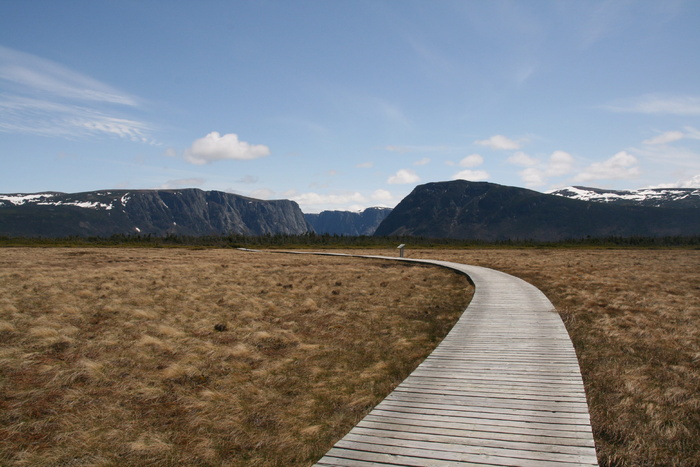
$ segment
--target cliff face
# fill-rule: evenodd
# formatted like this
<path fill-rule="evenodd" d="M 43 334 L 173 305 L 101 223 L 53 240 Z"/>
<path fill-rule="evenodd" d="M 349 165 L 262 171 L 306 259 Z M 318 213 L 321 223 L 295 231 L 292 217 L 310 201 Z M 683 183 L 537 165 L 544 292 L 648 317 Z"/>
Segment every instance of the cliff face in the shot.
<path fill-rule="evenodd" d="M 379 236 L 406 235 L 439 238 L 473 239 L 490 241 L 499 240 L 527 240 L 552 241 L 590 237 L 619 236 L 623 237 L 638 236 L 654 237 L 665 236 L 690 236 L 700 234 L 700 217 L 698 209 L 676 209 L 657 207 L 625 206 L 575 200 L 516 187 L 503 186 L 491 183 L 458 181 L 431 183 L 419 186 L 400 203 L 382 223 L 374 234 Z"/>
<path fill-rule="evenodd" d="M 321 234 L 331 234 L 351 236 L 369 235 L 373 235 L 376 229 L 386 216 L 391 212 L 391 208 L 384 208 L 375 207 L 368 208 L 361 212 L 339 211 L 324 211 L 318 214 L 304 214 L 305 218 L 311 225 L 316 233 Z"/>
<path fill-rule="evenodd" d="M 190 235 L 217 235 L 236 234 L 253 235 L 276 234 L 302 234 L 312 230 L 296 202 L 285 200 L 265 201 L 222 192 L 193 189 L 178 190 L 116 190 L 70 194 L 54 193 L 27 195 L 0 195 L 0 235 L 60 237 L 72 235 L 85 236 L 107 236 L 115 234 Z"/>

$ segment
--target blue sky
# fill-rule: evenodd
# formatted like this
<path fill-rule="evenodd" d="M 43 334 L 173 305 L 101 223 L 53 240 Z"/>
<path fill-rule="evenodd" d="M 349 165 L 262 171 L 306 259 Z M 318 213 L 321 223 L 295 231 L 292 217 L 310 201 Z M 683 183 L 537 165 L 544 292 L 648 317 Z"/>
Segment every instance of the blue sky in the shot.
<path fill-rule="evenodd" d="M 0 193 L 113 189 L 197 188 L 226 191 L 263 199 L 294 199 L 306 213 L 329 209 L 355 210 L 371 206 L 394 206 L 418 184 L 456 179 L 481 180 L 544 191 L 570 185 L 625 189 L 655 186 L 700 187 L 700 1 L 409 1 L 306 1 L 157 1 L 6 0 L 0 3 Z"/>

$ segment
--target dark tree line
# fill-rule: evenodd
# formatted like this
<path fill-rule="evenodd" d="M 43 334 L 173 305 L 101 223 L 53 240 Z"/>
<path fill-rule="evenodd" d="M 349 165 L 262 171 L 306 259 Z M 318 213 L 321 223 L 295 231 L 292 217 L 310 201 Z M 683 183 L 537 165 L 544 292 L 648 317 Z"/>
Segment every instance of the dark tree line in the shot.
<path fill-rule="evenodd" d="M 546 242 L 527 240 L 509 240 L 493 241 L 446 239 L 406 236 L 379 237 L 375 236 L 348 236 L 333 234 L 306 233 L 299 235 L 281 234 L 254 236 L 234 234 L 218 236 L 194 236 L 172 235 L 161 236 L 136 234 L 132 235 L 120 234 L 104 237 L 84 237 L 74 236 L 62 238 L 42 238 L 0 237 L 0 246 L 122 246 L 145 247 L 179 247 L 242 248 L 259 249 L 270 248 L 395 248 L 400 244 L 405 244 L 410 248 L 425 248 L 532 247 L 536 248 L 565 247 L 624 247 L 647 248 L 673 247 L 700 248 L 700 236 L 648 237 L 615 237 L 571 239 L 553 242 Z"/>

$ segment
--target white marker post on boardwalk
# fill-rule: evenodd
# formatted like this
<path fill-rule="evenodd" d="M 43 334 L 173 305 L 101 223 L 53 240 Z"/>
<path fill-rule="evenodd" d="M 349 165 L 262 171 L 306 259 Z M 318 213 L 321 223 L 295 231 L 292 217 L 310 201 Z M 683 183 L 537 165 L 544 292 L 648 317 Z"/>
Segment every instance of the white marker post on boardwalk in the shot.
<path fill-rule="evenodd" d="M 405 244 L 401 244 L 396 248 L 399 249 L 399 254 L 402 259 L 404 256 L 404 250 Z"/>

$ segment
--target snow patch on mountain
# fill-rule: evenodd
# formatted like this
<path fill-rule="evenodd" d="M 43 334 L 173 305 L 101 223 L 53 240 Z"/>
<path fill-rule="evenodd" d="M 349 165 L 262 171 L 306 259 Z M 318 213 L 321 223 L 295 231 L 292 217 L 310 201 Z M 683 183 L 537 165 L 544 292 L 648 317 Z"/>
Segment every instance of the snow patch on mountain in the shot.
<path fill-rule="evenodd" d="M 0 202 L 13 204 L 14 205 L 22 205 L 26 203 L 34 203 L 39 202 L 45 199 L 53 198 L 54 194 L 49 193 L 25 194 L 21 194 L 0 195 Z"/>
<path fill-rule="evenodd" d="M 113 204 L 102 203 L 95 201 L 67 200 L 63 199 L 59 200 L 55 199 L 59 196 L 65 197 L 65 194 L 49 193 L 38 193 L 36 194 L 20 194 L 0 195 L 0 206 L 11 204 L 17 206 L 28 204 L 32 204 L 44 206 L 72 206 L 89 209 L 101 209 L 110 210 L 114 207 Z"/>
<path fill-rule="evenodd" d="M 700 188 L 650 188 L 634 190 L 607 190 L 595 188 L 576 186 L 572 186 L 547 192 L 549 194 L 585 201 L 608 203 L 635 204 L 660 207 L 664 206 L 669 207 L 673 205 L 683 205 L 687 207 L 691 204 L 696 205 L 700 205 Z"/>

